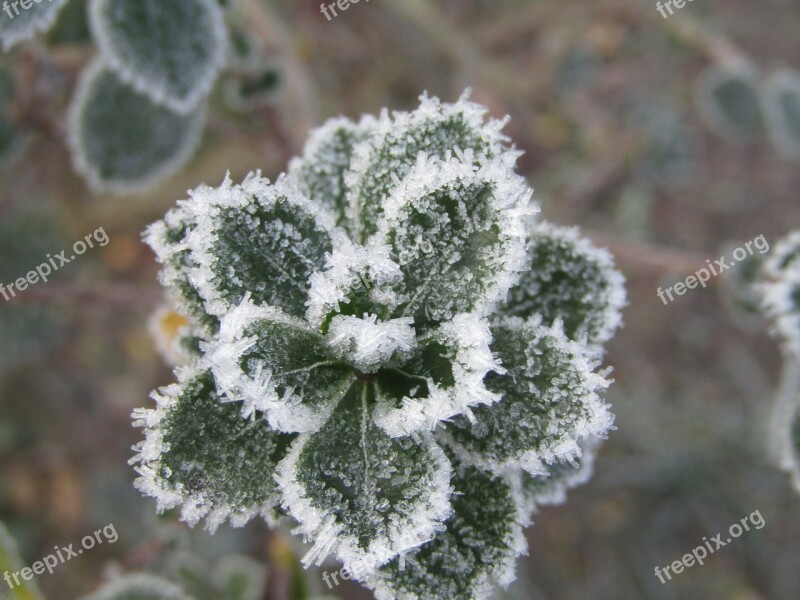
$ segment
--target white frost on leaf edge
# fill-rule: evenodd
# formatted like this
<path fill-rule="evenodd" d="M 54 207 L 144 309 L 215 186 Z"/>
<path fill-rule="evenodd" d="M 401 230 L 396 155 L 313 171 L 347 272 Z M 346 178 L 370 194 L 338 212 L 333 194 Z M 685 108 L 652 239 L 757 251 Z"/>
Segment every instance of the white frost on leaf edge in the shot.
<path fill-rule="evenodd" d="M 606 390 L 611 383 L 606 377 L 610 372 L 609 368 L 595 373 L 597 355 L 595 351 L 583 344 L 568 339 L 564 333 L 561 322 L 557 320 L 552 327 L 542 325 L 540 315 L 535 315 L 526 321 L 518 317 L 501 317 L 498 322 L 507 326 L 530 329 L 531 335 L 537 338 L 547 335 L 554 339 L 562 351 L 572 357 L 574 369 L 583 377 L 586 385 L 580 401 L 588 408 L 589 416 L 573 424 L 571 434 L 558 443 L 544 444 L 541 450 L 533 449 L 503 461 L 493 461 L 462 446 L 443 428 L 439 433 L 440 438 L 459 460 L 500 476 L 508 476 L 521 469 L 535 476 L 546 475 L 545 465 L 560 461 L 571 461 L 581 455 L 580 443 L 591 438 L 605 439 L 614 426 L 614 417 L 609 405 L 602 400 L 597 391 Z"/>
<path fill-rule="evenodd" d="M 454 158 L 443 161 L 420 154 L 406 177 L 399 181 L 390 195 L 383 203 L 384 212 L 378 223 L 378 230 L 368 241 L 367 246 L 388 246 L 389 231 L 401 228 L 405 222 L 405 210 L 415 206 L 418 201 L 435 192 L 461 183 L 482 182 L 491 184 L 493 191 L 491 196 L 492 208 L 496 211 L 500 232 L 500 244 L 505 245 L 502 262 L 493 282 L 489 285 L 482 303 L 475 307 L 472 311 L 485 316 L 498 304 L 506 299 L 507 292 L 519 281 L 520 273 L 528 269 L 526 247 L 528 227 L 527 219 L 540 209 L 531 202 L 533 192 L 524 179 L 513 172 L 516 155 L 508 153 L 487 161 L 480 167 L 473 166 L 472 151 L 465 153 L 458 152 Z"/>
<path fill-rule="evenodd" d="M 0 36 L 2 43 L 2 48 L 4 52 L 8 51 L 20 42 L 30 39 L 39 33 L 43 33 L 49 30 L 55 23 L 61 11 L 66 4 L 68 0 L 47 0 L 54 8 L 43 17 L 29 21 L 27 29 L 11 33 L 6 33 Z M 3 19 L 7 18 L 7 14 L 2 14 Z"/>
<path fill-rule="evenodd" d="M 206 105 L 200 106 L 192 117 L 192 122 L 182 148 L 171 159 L 164 162 L 147 176 L 136 181 L 118 181 L 104 178 L 92 164 L 85 151 L 82 135 L 82 111 L 92 92 L 96 81 L 104 70 L 108 70 L 114 74 L 102 58 L 98 57 L 89 64 L 82 72 L 67 113 L 66 141 L 70 151 L 75 171 L 84 177 L 91 190 L 96 193 L 110 192 L 116 195 L 125 195 L 141 193 L 151 188 L 180 170 L 192 157 L 200 142 L 206 118 Z M 152 103 L 148 96 L 143 95 L 131 88 L 131 92 Z M 187 116 L 176 113 L 176 117 L 183 118 Z"/>
<path fill-rule="evenodd" d="M 242 417 L 249 419 L 259 410 L 273 429 L 283 432 L 310 432 L 318 430 L 327 420 L 338 402 L 332 401 L 323 411 L 302 405 L 302 398 L 290 391 L 280 397 L 272 380 L 274 371 L 262 365 L 257 365 L 253 377 L 245 372 L 240 365 L 241 357 L 257 343 L 256 337 L 244 337 L 243 332 L 251 324 L 262 319 L 280 323 L 323 338 L 302 320 L 288 315 L 278 308 L 269 306 L 256 306 L 246 296 L 241 303 L 222 318 L 219 333 L 216 339 L 202 346 L 207 361 L 214 374 L 220 394 L 232 402 L 242 401 Z M 352 382 L 350 378 L 343 378 L 343 385 L 339 399 L 344 395 Z"/>
<path fill-rule="evenodd" d="M 329 345 L 335 354 L 363 373 L 374 373 L 390 362 L 402 361 L 408 358 L 416 347 L 416 337 L 413 318 L 409 317 L 379 321 L 376 315 L 365 315 L 361 317 L 346 315 L 337 315 L 331 321 L 327 336 Z"/>
<path fill-rule="evenodd" d="M 763 280 L 755 286 L 761 296 L 761 306 L 764 313 L 773 321 L 772 332 L 782 339 L 782 351 L 794 360 L 800 359 L 800 307 L 793 297 L 795 289 L 800 289 L 800 229 L 787 235 L 776 243 L 772 252 L 763 265 Z M 792 264 L 782 268 L 781 264 L 793 255 L 797 255 Z"/>
<path fill-rule="evenodd" d="M 452 512 L 450 501 L 452 467 L 444 452 L 436 443 L 430 434 L 422 433 L 415 437 L 430 453 L 433 460 L 431 470 L 434 474 L 434 489 L 426 499 L 426 504 L 407 514 L 403 523 L 393 519 L 391 534 L 373 538 L 367 551 L 361 549 L 356 538 L 343 534 L 341 525 L 337 525 L 335 516 L 315 507 L 297 480 L 297 460 L 313 433 L 300 435 L 292 444 L 287 455 L 277 466 L 275 479 L 283 493 L 282 505 L 300 525 L 291 531 L 313 541 L 313 546 L 302 559 L 303 566 L 321 565 L 327 556 L 334 554 L 353 575 L 355 579 L 362 581 L 394 557 L 408 552 L 432 539 Z"/>
<path fill-rule="evenodd" d="M 134 591 L 139 592 L 143 591 L 148 594 L 152 594 L 160 600 L 193 600 L 179 586 L 165 579 L 145 573 L 132 573 L 112 580 L 90 595 L 83 598 L 83 600 L 118 600 L 121 594 L 128 594 Z"/>
<path fill-rule="evenodd" d="M 609 286 L 601 300 L 593 304 L 604 307 L 603 327 L 590 345 L 594 350 L 600 351 L 603 344 L 612 339 L 615 333 L 623 324 L 622 315 L 622 310 L 627 304 L 627 296 L 625 288 L 625 277 L 616 268 L 614 258 L 607 249 L 595 246 L 591 241 L 582 235 L 578 227 L 567 227 L 555 225 L 548 222 L 542 221 L 532 225 L 530 231 L 531 240 L 537 236 L 561 240 L 571 245 L 576 253 L 580 254 L 588 261 L 595 263 L 602 272 Z M 537 266 L 532 264 L 531 269 L 535 270 Z"/>
<path fill-rule="evenodd" d="M 196 219 L 197 226 L 188 233 L 186 240 L 196 267 L 187 269 L 189 277 L 206 303 L 206 309 L 210 314 L 222 317 L 233 308 L 224 298 L 214 284 L 215 275 L 212 268 L 216 259 L 209 249 L 219 240 L 215 220 L 221 211 L 232 209 L 245 209 L 255 202 L 267 207 L 273 206 L 283 197 L 288 204 L 312 217 L 318 230 L 325 230 L 332 238 L 337 230 L 333 214 L 319 203 L 314 203 L 301 194 L 292 180 L 281 175 L 273 185 L 262 176 L 259 170 L 247 175 L 241 184 L 233 184 L 228 173 L 222 184 L 216 188 L 201 186 L 189 192 L 190 198 L 178 203 Z"/>
<path fill-rule="evenodd" d="M 394 111 L 390 114 L 385 108 L 373 125 L 374 131 L 370 139 L 356 145 L 350 167 L 345 176 L 345 182 L 350 198 L 348 209 L 348 216 L 352 224 L 360 224 L 360 218 L 358 201 L 360 194 L 359 188 L 361 180 L 369 168 L 373 153 L 383 144 L 388 136 L 403 131 L 407 132 L 418 127 L 427 121 L 436 120 L 443 121 L 459 114 L 463 115 L 470 128 L 481 133 L 483 138 L 497 157 L 506 154 L 512 156 L 514 163 L 520 152 L 503 146 L 511 141 L 502 131 L 510 119 L 507 115 L 504 119 L 490 119 L 487 123 L 485 118 L 488 110 L 485 106 L 469 101 L 472 90 L 467 88 L 456 103 L 442 103 L 439 98 L 423 93 L 419 98 L 420 104 L 418 108 L 412 111 Z M 359 231 L 361 227 L 354 227 L 353 231 Z M 453 152 L 460 152 L 459 148 L 454 148 Z M 385 198 L 381 198 L 381 204 L 385 203 Z"/>
<path fill-rule="evenodd" d="M 280 501 L 277 495 L 264 504 L 254 505 L 244 510 L 227 504 L 215 504 L 201 493 L 188 493 L 180 486 L 174 487 L 159 476 L 158 471 L 160 459 L 165 449 L 165 444 L 160 426 L 162 421 L 177 402 L 184 389 L 184 385 L 209 370 L 200 363 L 174 369 L 179 383 L 171 384 L 151 393 L 151 397 L 156 403 L 156 409 L 138 408 L 132 412 L 133 426 L 144 429 L 145 439 L 132 447 L 136 453 L 129 461 L 139 475 L 133 484 L 140 492 L 157 500 L 157 513 L 181 507 L 180 519 L 193 527 L 205 518 L 205 528 L 212 533 L 227 520 L 234 527 L 241 527 L 259 515 L 271 526 L 276 524 L 273 513 L 274 506 Z"/>
<path fill-rule="evenodd" d="M 219 73 L 226 64 L 228 41 L 224 15 L 222 9 L 216 0 L 193 0 L 203 5 L 212 22 L 212 37 L 206 40 L 207 45 L 213 45 L 215 49 L 202 77 L 197 79 L 191 93 L 184 98 L 174 97 L 162 82 L 156 81 L 137 71 L 115 45 L 114 35 L 104 21 L 106 6 L 111 0 L 92 0 L 88 11 L 91 30 L 101 54 L 119 77 L 139 93 L 149 98 L 153 103 L 166 107 L 179 114 L 186 115 L 192 112 L 208 95 Z"/>
<path fill-rule="evenodd" d="M 560 478 L 556 485 L 533 498 L 533 494 L 526 494 L 521 490 L 519 495 L 520 505 L 520 513 L 523 517 L 525 526 L 531 525 L 529 516 L 535 514 L 539 506 L 552 506 L 564 504 L 567 498 L 567 492 L 572 489 L 588 482 L 594 476 L 594 466 L 603 439 L 596 437 L 588 437 L 581 445 L 579 454 L 567 460 L 557 461 L 571 463 L 575 467 L 574 472 Z M 580 465 L 574 464 L 576 459 L 581 459 Z"/>
<path fill-rule="evenodd" d="M 498 401 L 500 396 L 487 390 L 483 382 L 485 375 L 491 371 L 503 373 L 504 369 L 497 361 L 490 349 L 492 339 L 488 321 L 472 313 L 463 313 L 444 323 L 428 337 L 457 348 L 453 363 L 454 386 L 450 389 L 443 389 L 431 379 L 426 380 L 431 395 L 425 399 L 403 398 L 401 408 L 394 408 L 394 402 L 379 396 L 373 419 L 390 437 L 399 437 L 423 430 L 433 430 L 441 423 L 461 413 L 472 419 L 470 408 L 481 404 L 490 405 Z"/>
<path fill-rule="evenodd" d="M 372 285 L 369 295 L 373 301 L 391 308 L 397 305 L 397 298 L 391 291 L 391 285 L 401 278 L 400 267 L 389 258 L 389 248 L 385 245 L 372 244 L 368 248 L 352 242 L 344 231 L 338 230 L 334 232 L 332 253 L 327 257 L 325 269 L 312 274 L 308 293 L 306 319 L 314 327 L 319 328 L 328 314 L 339 310 L 341 302 L 345 301 L 350 292 L 364 283 L 360 278 L 366 276 L 370 278 L 368 283 Z"/>

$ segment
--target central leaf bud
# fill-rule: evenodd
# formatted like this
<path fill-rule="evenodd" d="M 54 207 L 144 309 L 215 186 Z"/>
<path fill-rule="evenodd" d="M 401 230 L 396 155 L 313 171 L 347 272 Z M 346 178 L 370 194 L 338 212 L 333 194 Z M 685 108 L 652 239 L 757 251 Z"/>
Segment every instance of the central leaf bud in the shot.
<path fill-rule="evenodd" d="M 331 348 L 343 359 L 361 372 L 369 374 L 374 373 L 384 367 L 401 364 L 409 358 L 416 346 L 416 336 L 413 324 L 413 318 L 408 317 L 388 320 L 383 322 L 379 321 L 377 316 L 365 314 L 363 318 L 346 315 L 333 316 L 329 326 L 328 337 Z"/>

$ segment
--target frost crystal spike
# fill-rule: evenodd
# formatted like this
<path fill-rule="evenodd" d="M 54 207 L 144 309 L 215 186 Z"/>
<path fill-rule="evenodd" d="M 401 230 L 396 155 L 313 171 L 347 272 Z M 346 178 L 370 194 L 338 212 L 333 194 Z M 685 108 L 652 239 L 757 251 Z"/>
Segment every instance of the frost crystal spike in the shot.
<path fill-rule="evenodd" d="M 605 371 L 597 371 L 604 344 L 619 325 L 624 298 L 623 282 L 610 257 L 573 231 L 535 222 L 531 188 L 515 171 L 517 154 L 501 131 L 504 121 L 487 121 L 484 110 L 464 96 L 452 105 L 423 95 L 419 109 L 350 121 L 337 117 L 313 133 L 303 153 L 274 184 L 254 173 L 237 186 L 227 178 L 219 188 L 199 187 L 144 236 L 163 266 L 161 280 L 187 321 L 180 329 L 193 364 L 178 371 L 179 382 L 153 395 L 158 407 L 134 413 L 146 436 L 133 460 L 140 474 L 137 485 L 163 509 L 181 507 L 184 520 L 214 529 L 227 519 L 237 526 L 260 514 L 271 522 L 290 517 L 311 547 L 303 563 L 319 564 L 332 553 L 381 599 L 449 597 L 482 599 L 514 580 L 515 560 L 526 548 L 522 532 L 536 506 L 563 500 L 566 489 L 588 480 L 597 446 L 612 426 L 613 417 L 600 395 L 608 384 Z"/>

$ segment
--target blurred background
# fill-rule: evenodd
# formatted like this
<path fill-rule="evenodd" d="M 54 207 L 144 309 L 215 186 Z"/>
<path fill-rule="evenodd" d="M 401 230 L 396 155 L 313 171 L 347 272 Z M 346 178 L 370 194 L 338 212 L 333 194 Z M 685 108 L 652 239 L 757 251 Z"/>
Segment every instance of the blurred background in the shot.
<path fill-rule="evenodd" d="M 800 598 L 800 498 L 770 460 L 768 418 L 780 371 L 780 352 L 755 310 L 748 282 L 758 268 L 759 254 L 665 306 L 655 292 L 762 234 L 771 245 L 800 224 L 797 122 L 777 128 L 765 109 L 772 73 L 800 67 L 800 5 L 789 0 L 695 0 L 664 19 L 652 0 L 377 0 L 360 2 L 330 21 L 320 12 L 319 0 L 245 0 L 225 2 L 236 53 L 214 88 L 200 147 L 185 167 L 143 194 L 118 196 L 92 192 L 74 171 L 65 137 L 66 113 L 81 70 L 95 53 L 85 18 L 86 0 L 70 0 L 53 30 L 1 56 L 0 282 L 8 283 L 102 226 L 111 243 L 93 249 L 9 302 L 0 299 L 0 517 L 17 539 L 27 564 L 112 522 L 120 536 L 36 579 L 46 596 L 60 600 L 81 597 L 118 572 L 143 570 L 190 577 L 230 554 L 246 555 L 264 565 L 264 599 L 281 600 L 322 593 L 343 598 L 372 597 L 350 582 L 328 591 L 318 571 L 298 572 L 299 543 L 257 521 L 238 531 L 223 526 L 215 536 L 179 524 L 175 514 L 156 516 L 155 503 L 133 489 L 134 472 L 127 462 L 141 433 L 131 427 L 131 409 L 150 405 L 149 392 L 174 380 L 150 333 L 151 316 L 162 301 L 154 256 L 139 240 L 143 229 L 198 184 L 219 185 L 228 170 L 236 181 L 255 168 L 274 179 L 300 151 L 309 130 L 332 116 L 414 108 L 423 90 L 453 102 L 467 86 L 495 117 L 512 116 L 506 132 L 524 153 L 518 168 L 535 189 L 544 219 L 576 226 L 613 253 L 628 282 L 629 307 L 607 358 L 616 381 L 609 394 L 618 427 L 600 453 L 592 481 L 570 492 L 566 505 L 541 509 L 527 535 L 531 552 L 518 563 L 518 581 L 499 598 L 558 600 L 676 599 L 789 600 Z M 663 585 L 653 571 L 668 564 L 758 509 L 765 523 Z"/>

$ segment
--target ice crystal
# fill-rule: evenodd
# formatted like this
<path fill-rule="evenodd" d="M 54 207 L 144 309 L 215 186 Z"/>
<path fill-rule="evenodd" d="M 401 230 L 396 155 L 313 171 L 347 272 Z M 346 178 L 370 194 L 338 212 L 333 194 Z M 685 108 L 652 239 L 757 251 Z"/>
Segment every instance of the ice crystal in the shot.
<path fill-rule="evenodd" d="M 784 381 L 773 413 L 772 436 L 780 468 L 790 474 L 794 486 L 800 493 L 800 395 L 797 388 L 797 374 L 800 363 L 800 229 L 789 234 L 775 244 L 771 254 L 764 264 L 762 271 L 762 282 L 756 287 L 761 295 L 763 312 L 773 321 L 773 330 L 781 338 L 784 357 Z"/>
<path fill-rule="evenodd" d="M 595 445 L 612 427 L 613 417 L 599 395 L 609 383 L 597 369 L 603 346 L 619 324 L 625 292 L 609 256 L 570 231 L 534 223 L 530 187 L 513 171 L 518 154 L 501 132 L 504 121 L 485 121 L 485 110 L 464 96 L 452 105 L 424 95 L 417 111 L 362 118 L 357 124 L 338 117 L 313 133 L 302 157 L 292 160 L 289 174 L 271 183 L 255 172 L 237 186 L 227 178 L 219 188 L 197 188 L 145 235 L 163 266 L 161 279 L 185 315 L 198 343 L 193 365 L 179 372 L 179 382 L 154 395 L 159 407 L 135 413 L 146 434 L 136 457 L 140 489 L 158 499 L 160 509 L 182 506 L 184 520 L 194 523 L 205 516 L 211 529 L 228 517 L 236 526 L 259 514 L 271 520 L 281 511 L 298 523 L 296 531 L 313 544 L 303 562 L 318 565 L 331 553 L 380 598 L 484 598 L 513 580 L 515 559 L 526 547 L 521 533 L 536 505 L 561 499 L 565 489 L 588 478 Z"/>

